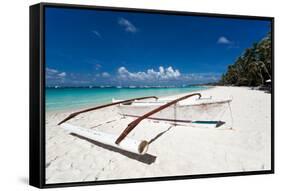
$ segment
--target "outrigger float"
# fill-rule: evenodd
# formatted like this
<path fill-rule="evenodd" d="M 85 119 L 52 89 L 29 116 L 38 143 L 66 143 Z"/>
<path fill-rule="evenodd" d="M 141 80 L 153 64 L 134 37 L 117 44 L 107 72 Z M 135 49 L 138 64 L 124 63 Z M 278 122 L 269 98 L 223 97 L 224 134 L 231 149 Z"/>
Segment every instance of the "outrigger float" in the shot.
<path fill-rule="evenodd" d="M 167 100 L 159 99 L 155 96 L 142 97 L 125 100 L 113 100 L 112 103 L 98 106 L 73 113 L 67 117 L 58 124 L 66 130 L 70 132 L 89 139 L 114 147 L 127 151 L 142 155 L 146 153 L 149 145 L 148 141 L 142 140 L 135 140 L 127 137 L 128 134 L 141 122 L 146 119 L 168 122 L 177 125 L 201 126 L 218 127 L 225 122 L 218 120 L 214 120 L 221 116 L 225 111 L 227 107 L 230 109 L 230 105 L 231 99 L 215 100 L 211 97 L 207 98 L 201 98 L 201 93 L 194 93 L 172 100 Z M 134 120 L 130 123 L 127 126 L 120 135 L 114 135 L 91 129 L 88 129 L 70 124 L 66 122 L 80 114 L 112 106 L 118 106 L 121 115 L 125 117 L 132 117 Z M 198 97 L 195 99 L 191 99 L 191 97 Z"/>

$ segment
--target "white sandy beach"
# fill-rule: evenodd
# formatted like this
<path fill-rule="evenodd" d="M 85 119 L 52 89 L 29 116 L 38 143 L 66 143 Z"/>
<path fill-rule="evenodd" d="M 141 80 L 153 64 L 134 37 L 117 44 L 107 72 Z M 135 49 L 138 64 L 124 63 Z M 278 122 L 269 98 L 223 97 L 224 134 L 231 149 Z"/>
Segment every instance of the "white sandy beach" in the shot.
<path fill-rule="evenodd" d="M 137 155 L 72 135 L 57 125 L 56 124 L 74 111 L 46 112 L 46 184 L 56 183 L 124 179 L 169 176 L 216 173 L 267 170 L 271 169 L 271 149 L 270 145 L 271 141 L 271 95 L 262 91 L 252 90 L 246 87 L 215 87 L 201 92 L 203 96 L 207 96 L 220 97 L 224 96 L 233 98 L 231 105 L 233 120 L 233 124 L 232 129 L 228 128 L 199 128 L 183 126 L 174 126 L 170 124 L 160 122 L 156 123 L 149 120 L 145 120 L 138 125 L 128 136 L 134 139 L 150 141 L 149 149 L 146 155 Z M 114 106 L 110 108 L 104 109 L 83 114 L 71 120 L 71 124 L 78 124 L 83 127 L 96 129 L 101 131 L 115 134 L 119 134 L 125 129 L 132 118 L 126 118 L 122 119 Z M 100 125 L 103 121 L 112 121 L 113 122 Z M 175 95 L 170 98 L 175 98 L 182 95 Z"/>

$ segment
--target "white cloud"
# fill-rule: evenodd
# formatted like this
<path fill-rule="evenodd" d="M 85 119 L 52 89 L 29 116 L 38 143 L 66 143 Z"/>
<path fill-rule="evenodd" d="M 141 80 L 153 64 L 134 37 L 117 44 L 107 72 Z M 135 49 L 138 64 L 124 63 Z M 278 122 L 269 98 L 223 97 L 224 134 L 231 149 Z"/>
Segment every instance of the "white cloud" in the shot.
<path fill-rule="evenodd" d="M 103 72 L 101 75 L 101 76 L 106 78 L 111 76 L 110 75 L 110 74 L 106 72 Z"/>
<path fill-rule="evenodd" d="M 117 23 L 125 28 L 125 31 L 133 33 L 137 32 L 137 28 L 128 20 L 124 18 L 121 18 L 117 21 L 119 22 Z"/>
<path fill-rule="evenodd" d="M 67 72 L 59 72 L 58 70 L 50 68 L 46 68 L 46 78 L 49 79 L 55 80 L 57 79 L 61 79 L 65 78 L 67 74 L 65 73 Z"/>
<path fill-rule="evenodd" d="M 59 73 L 58 76 L 61 77 L 65 77 L 66 76 L 66 72 L 61 72 L 63 73 Z"/>
<path fill-rule="evenodd" d="M 221 77 L 221 73 L 182 73 L 177 69 L 176 69 L 171 66 L 167 67 L 159 66 L 158 69 L 149 69 L 142 71 L 137 71 L 135 72 L 129 71 L 126 67 L 122 66 L 118 68 L 116 75 L 108 72 L 90 73 L 85 74 L 83 73 L 68 73 L 54 69 L 50 68 L 46 68 L 46 77 L 48 85 L 72 85 L 76 86 L 83 85 L 98 85 L 102 84 L 109 85 L 120 85 L 120 83 L 123 85 L 158 85 L 162 86 L 171 85 L 176 85 L 189 84 L 200 83 L 213 82 L 218 81 Z"/>
<path fill-rule="evenodd" d="M 231 44 L 232 43 L 229 39 L 224 36 L 222 36 L 218 38 L 217 43 L 220 44 Z"/>
<path fill-rule="evenodd" d="M 107 78 L 111 76 L 108 72 L 101 72 L 103 73 L 98 73 L 94 76 L 96 77 L 100 77 Z"/>
<path fill-rule="evenodd" d="M 97 31 L 95 30 L 91 31 L 99 38 L 102 38 L 101 34 Z"/>
<path fill-rule="evenodd" d="M 127 70 L 123 65 L 122 67 L 118 68 L 118 73 L 119 77 L 123 79 L 127 79 L 136 81 L 155 80 L 166 80 L 177 79 L 181 74 L 179 70 L 175 69 L 174 70 L 171 66 L 167 68 L 160 66 L 158 71 L 153 69 L 148 69 L 147 71 L 143 72 L 144 71 L 135 72 L 131 72 Z"/>
<path fill-rule="evenodd" d="M 48 68 L 46 68 L 46 73 L 49 74 L 47 73 L 52 74 L 58 73 L 58 71 L 54 69 Z"/>

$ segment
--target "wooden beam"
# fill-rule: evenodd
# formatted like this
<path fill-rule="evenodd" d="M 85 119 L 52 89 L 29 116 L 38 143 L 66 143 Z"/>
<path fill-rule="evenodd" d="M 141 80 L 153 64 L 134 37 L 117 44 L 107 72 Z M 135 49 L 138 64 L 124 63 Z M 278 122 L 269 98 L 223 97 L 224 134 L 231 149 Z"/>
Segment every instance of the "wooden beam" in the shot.
<path fill-rule="evenodd" d="M 193 96 L 199 96 L 199 98 L 201 98 L 201 94 L 199 93 L 195 93 L 193 94 L 187 95 L 174 100 L 163 105 L 158 107 L 159 108 L 154 109 L 151 111 L 139 117 L 130 123 L 127 127 L 121 134 L 114 143 L 119 144 L 134 128 L 143 120 L 160 111 L 172 105 L 176 104 L 176 103 L 185 99 L 187 99 Z"/>
<path fill-rule="evenodd" d="M 129 103 L 134 101 L 137 100 L 149 99 L 151 98 L 158 99 L 158 97 L 154 96 L 145 96 L 147 97 L 142 97 L 130 99 L 117 102 L 107 104 L 98 106 L 91 108 L 90 108 L 80 111 L 73 113 L 72 113 L 67 117 L 57 124 L 60 125 L 69 120 L 73 118 L 82 113 L 83 113 L 91 111 L 100 109 L 111 106 L 116 105 L 123 103 Z"/>

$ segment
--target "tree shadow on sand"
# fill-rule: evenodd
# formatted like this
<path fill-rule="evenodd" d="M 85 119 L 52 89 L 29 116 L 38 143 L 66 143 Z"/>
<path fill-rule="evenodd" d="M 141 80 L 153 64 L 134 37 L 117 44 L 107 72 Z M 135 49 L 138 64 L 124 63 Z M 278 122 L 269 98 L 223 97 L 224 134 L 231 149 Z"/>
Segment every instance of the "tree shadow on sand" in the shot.
<path fill-rule="evenodd" d="M 131 159 L 136 160 L 143 163 L 150 165 L 150 164 L 154 163 L 157 157 L 153 155 L 148 154 L 140 155 L 126 151 L 123 150 L 118 148 L 101 143 L 84 137 L 73 133 L 70 134 L 72 135 L 79 138 L 87 141 L 99 147 L 101 147 L 108 150 L 119 153 Z"/>

